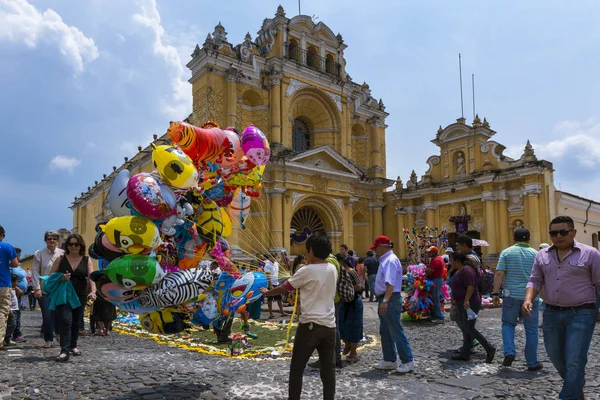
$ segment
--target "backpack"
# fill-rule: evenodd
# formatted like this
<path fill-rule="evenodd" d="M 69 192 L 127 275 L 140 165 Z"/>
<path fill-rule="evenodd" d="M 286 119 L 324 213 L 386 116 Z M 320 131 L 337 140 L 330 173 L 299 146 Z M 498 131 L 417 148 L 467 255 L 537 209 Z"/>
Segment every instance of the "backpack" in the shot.
<path fill-rule="evenodd" d="M 478 265 L 475 267 L 469 264 L 475 271 L 477 275 L 477 289 L 480 295 L 491 293 L 493 291 L 494 273 L 483 268 L 478 258 L 471 255 L 470 256 L 478 260 Z"/>
<path fill-rule="evenodd" d="M 349 273 L 340 265 L 340 271 L 339 278 L 337 284 L 337 290 L 339 294 L 341 300 L 345 302 L 353 302 L 355 294 L 353 281 Z"/>

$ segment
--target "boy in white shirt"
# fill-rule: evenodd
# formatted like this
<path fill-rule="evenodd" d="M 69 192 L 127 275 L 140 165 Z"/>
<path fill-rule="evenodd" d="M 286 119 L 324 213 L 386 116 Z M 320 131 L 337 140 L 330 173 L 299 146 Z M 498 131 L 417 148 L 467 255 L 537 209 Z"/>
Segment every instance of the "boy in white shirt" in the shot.
<path fill-rule="evenodd" d="M 309 359 L 315 349 L 318 351 L 321 368 L 321 379 L 323 383 L 323 399 L 328 400 L 333 400 L 335 396 L 335 365 L 336 325 L 334 300 L 338 275 L 336 267 L 325 260 L 332 251 L 330 242 L 326 235 L 314 234 L 306 240 L 306 258 L 309 264 L 301 268 L 283 284 L 270 290 L 260 289 L 265 296 L 274 296 L 297 289 L 301 289 L 300 294 L 301 313 L 298 328 L 296 332 L 290 367 L 289 386 L 289 399 L 293 400 L 300 399 L 302 388 L 303 373 Z"/>
<path fill-rule="evenodd" d="M 17 294 L 17 290 L 21 292 L 17 285 L 19 277 L 13 274 L 11 277 L 12 288 L 11 293 L 11 301 L 9 317 L 8 317 L 6 325 L 6 331 L 4 339 L 4 346 L 13 345 L 17 343 L 11 339 L 16 327 L 16 317 L 19 312 L 19 307 Z"/>

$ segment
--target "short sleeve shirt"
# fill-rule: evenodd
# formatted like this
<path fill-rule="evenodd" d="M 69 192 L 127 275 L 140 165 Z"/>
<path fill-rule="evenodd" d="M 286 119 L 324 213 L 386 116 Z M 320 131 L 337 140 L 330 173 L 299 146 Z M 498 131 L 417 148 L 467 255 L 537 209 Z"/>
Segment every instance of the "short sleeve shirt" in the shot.
<path fill-rule="evenodd" d="M 0 242 L 0 287 L 12 287 L 11 278 L 10 279 L 11 272 L 10 267 L 10 263 L 17 255 L 12 245 L 8 244 L 9 243 Z"/>
<path fill-rule="evenodd" d="M 288 279 L 285 285 L 290 285 L 295 289 L 300 289 L 300 297 L 301 313 L 299 323 L 314 323 L 331 328 L 336 328 L 334 299 L 336 292 L 336 286 L 338 275 L 336 267 L 330 263 L 322 263 L 320 264 L 311 264 L 304 266 Z"/>

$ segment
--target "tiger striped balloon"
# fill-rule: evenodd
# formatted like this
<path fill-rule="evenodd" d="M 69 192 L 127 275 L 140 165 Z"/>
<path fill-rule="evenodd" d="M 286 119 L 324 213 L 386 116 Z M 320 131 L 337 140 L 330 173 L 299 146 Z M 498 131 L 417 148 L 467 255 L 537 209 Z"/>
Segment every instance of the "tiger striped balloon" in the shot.
<path fill-rule="evenodd" d="M 198 234 L 202 239 L 208 242 L 209 248 L 213 248 L 215 243 L 222 235 L 224 227 L 220 209 L 213 200 L 208 202 L 204 201 L 199 208 L 195 221 Z"/>
<path fill-rule="evenodd" d="M 185 154 L 187 154 L 197 166 L 207 162 L 220 160 L 224 156 L 229 156 L 231 149 L 230 140 L 223 130 L 217 127 L 206 129 L 195 126 L 185 122 L 176 121 L 170 123 L 167 133 L 173 142 L 177 144 Z"/>

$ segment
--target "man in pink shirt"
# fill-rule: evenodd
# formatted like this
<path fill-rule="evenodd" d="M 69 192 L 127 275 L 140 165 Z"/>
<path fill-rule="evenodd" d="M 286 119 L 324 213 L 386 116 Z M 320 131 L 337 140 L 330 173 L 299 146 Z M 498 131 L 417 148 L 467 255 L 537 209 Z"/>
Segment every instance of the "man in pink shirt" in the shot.
<path fill-rule="evenodd" d="M 576 399 L 583 398 L 583 389 L 585 382 L 585 369 L 587 361 L 587 355 L 595 326 L 596 314 L 596 299 L 595 288 L 600 288 L 600 252 L 594 248 L 575 241 L 576 231 L 572 218 L 565 216 L 558 216 L 551 221 L 549 232 L 553 245 L 539 251 L 535 259 L 527 287 L 526 295 L 522 308 L 525 315 L 531 315 L 532 303 L 537 296 L 542 286 L 545 286 L 545 297 L 546 307 L 543 318 L 543 332 L 545 345 L 548 356 L 563 379 L 563 386 L 559 395 L 559 399 Z"/>

